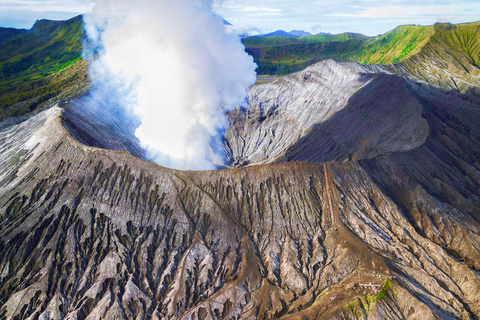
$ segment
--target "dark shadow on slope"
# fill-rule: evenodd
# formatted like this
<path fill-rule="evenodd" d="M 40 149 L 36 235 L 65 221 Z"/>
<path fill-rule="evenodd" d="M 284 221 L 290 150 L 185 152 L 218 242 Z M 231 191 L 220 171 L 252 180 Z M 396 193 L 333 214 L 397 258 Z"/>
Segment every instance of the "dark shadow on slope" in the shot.
<path fill-rule="evenodd" d="M 121 106 L 112 105 L 112 103 L 102 95 L 94 92 L 92 92 L 84 96 L 65 105 L 62 117 L 62 123 L 73 138 L 86 145 L 105 149 L 126 151 L 135 156 L 143 159 L 148 160 L 144 149 L 140 146 L 140 142 L 135 135 L 135 130 L 140 124 L 139 119 L 127 111 Z"/>
<path fill-rule="evenodd" d="M 441 210 L 453 213 L 460 211 L 476 221 L 480 221 L 480 108 L 477 97 L 446 91 L 426 85 L 411 83 L 411 90 L 423 105 L 423 116 L 428 123 L 431 132 L 424 144 L 417 148 L 407 152 L 386 154 L 374 159 L 359 162 L 380 187 L 389 194 L 394 195 L 393 199 L 403 204 L 411 210 L 418 210 L 420 215 L 427 210 L 416 203 L 414 209 L 412 201 L 421 202 L 424 207 L 437 207 Z"/>
<path fill-rule="evenodd" d="M 335 114 L 328 120 L 312 127 L 311 132 L 287 150 L 280 162 L 291 161 L 302 161 L 321 162 L 355 160 L 373 158 L 384 153 L 411 150 L 421 145 L 425 140 L 428 134 L 428 127 L 426 121 L 421 117 L 422 111 L 422 106 L 403 79 L 393 75 L 378 74 L 372 80 L 349 99 L 347 106 Z"/>
<path fill-rule="evenodd" d="M 288 150 L 285 157 L 279 161 L 305 161 L 320 162 L 358 160 L 384 194 L 388 195 L 415 227 L 419 234 L 426 236 L 425 232 L 436 222 L 440 231 L 442 227 L 432 212 L 446 212 L 467 224 L 470 220 L 480 221 L 480 110 L 479 96 L 474 95 L 465 95 L 455 92 L 447 91 L 424 84 L 409 82 L 395 76 L 380 75 L 350 98 L 347 106 L 325 122 L 315 126 L 309 134 Z M 478 269 L 480 264 L 468 260 L 467 250 L 463 255 L 465 263 Z M 441 232 L 455 232 L 447 229 Z"/>

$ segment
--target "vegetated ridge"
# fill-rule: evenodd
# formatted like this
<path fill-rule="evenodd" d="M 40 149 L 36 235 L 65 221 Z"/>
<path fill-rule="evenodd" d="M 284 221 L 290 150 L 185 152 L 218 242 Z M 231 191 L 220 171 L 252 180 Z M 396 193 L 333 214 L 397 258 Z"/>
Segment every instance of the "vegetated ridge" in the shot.
<path fill-rule="evenodd" d="M 335 35 L 327 34 L 299 37 L 257 37 L 243 39 L 247 52 L 252 55 L 259 67 L 256 71 L 260 74 L 281 75 L 300 70 L 318 61 L 328 58 L 333 58 L 340 61 L 354 61 L 364 64 L 380 64 L 389 65 L 391 72 L 417 80 L 425 81 L 439 87 L 466 92 L 470 90 L 477 90 L 479 73 L 478 69 L 479 53 L 478 33 L 479 23 L 457 25 L 439 24 L 427 27 L 415 26 L 401 26 L 383 35 L 370 38 L 360 34 L 346 33 Z M 82 43 L 85 39 L 82 16 L 78 16 L 67 21 L 56 21 L 40 20 L 29 30 L 19 30 L 8 28 L 0 28 L 0 73 L 0 119 L 24 115 L 50 104 L 60 99 L 78 97 L 88 89 L 87 63 L 82 58 Z"/>
<path fill-rule="evenodd" d="M 87 80 L 87 65 L 82 59 L 82 42 L 85 37 L 82 17 L 78 16 L 67 21 L 55 21 L 43 20 L 37 21 L 29 31 L 21 30 L 10 34 L 4 41 L 0 41 L 0 120 L 8 117 L 23 115 L 43 106 L 50 100 L 57 100 L 62 97 L 69 98 L 81 95 L 85 91 Z M 6 33 L 5 30 L 1 30 L 0 35 Z"/>
<path fill-rule="evenodd" d="M 1 43 L 11 38 L 16 36 L 27 32 L 27 30 L 25 29 L 8 28 L 0 27 L 0 43 Z"/>
<path fill-rule="evenodd" d="M 287 37 L 298 38 L 306 36 L 311 36 L 312 34 L 308 32 L 306 32 L 302 30 L 293 30 L 289 32 L 282 30 L 278 30 L 273 32 L 265 34 L 257 35 L 249 37 L 247 38 L 262 38 L 276 36 L 283 37 Z"/>
<path fill-rule="evenodd" d="M 400 69 L 407 65 L 410 73 L 420 74 L 426 63 L 441 68 L 440 64 L 454 63 L 456 71 L 462 73 L 462 77 L 472 71 L 474 75 L 478 74 L 478 62 L 480 58 L 479 46 L 480 40 L 479 34 L 480 22 L 455 25 L 447 23 L 438 23 L 432 26 L 426 26 L 404 25 L 377 37 L 367 37 L 356 34 L 344 34 L 303 37 L 298 39 L 277 37 L 272 39 L 264 38 L 251 38 L 243 39 L 247 52 L 251 54 L 259 66 L 257 70 L 258 74 L 282 75 L 303 69 L 307 66 L 323 59 L 330 58 L 342 61 L 352 61 L 364 64 L 401 65 Z"/>

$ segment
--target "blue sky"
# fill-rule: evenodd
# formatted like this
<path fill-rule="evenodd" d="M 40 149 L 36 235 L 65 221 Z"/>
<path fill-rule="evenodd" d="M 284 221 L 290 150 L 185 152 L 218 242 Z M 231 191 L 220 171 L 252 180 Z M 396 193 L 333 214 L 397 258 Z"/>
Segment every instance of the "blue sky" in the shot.
<path fill-rule="evenodd" d="M 438 22 L 449 22 L 456 23 L 476 21 L 480 20 L 480 0 L 427 0 L 423 1 L 401 0 L 311 0 L 296 1 L 288 0 L 214 0 L 214 11 L 231 23 L 241 32 L 264 33 L 282 29 L 289 31 L 295 29 L 302 29 L 313 33 L 326 32 L 334 33 L 347 32 L 358 32 L 370 35 L 375 35 L 384 33 L 402 24 L 410 24 L 429 25 Z M 42 18 L 59 20 L 70 18 L 81 13 L 88 12 L 93 5 L 87 0 L 0 0 L 0 26 L 23 28 L 30 28 L 36 19 Z"/>
<path fill-rule="evenodd" d="M 334 33 L 347 32 L 360 32 L 371 36 L 387 32 L 399 25 L 408 24 L 430 25 L 439 22 L 450 22 L 454 23 L 480 21 L 480 0 L 426 0 L 422 1 L 402 0 L 321 0 L 288 1 L 280 0 L 226 0 L 219 2 L 215 5 L 215 10 L 227 20 L 239 28 L 250 30 L 257 28 L 263 33 L 280 29 L 288 31 L 295 29 L 302 29 L 313 33 L 326 32 Z"/>
<path fill-rule="evenodd" d="M 29 29 L 37 19 L 64 20 L 86 12 L 91 8 L 90 2 L 79 0 L 16 0 L 0 0 L 0 27 L 4 27 L 25 28 Z"/>

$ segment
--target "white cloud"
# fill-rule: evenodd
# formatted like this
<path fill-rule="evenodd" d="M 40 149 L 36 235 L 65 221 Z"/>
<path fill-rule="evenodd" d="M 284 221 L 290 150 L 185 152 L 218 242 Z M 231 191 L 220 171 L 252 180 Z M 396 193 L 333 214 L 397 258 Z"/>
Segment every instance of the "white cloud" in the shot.
<path fill-rule="evenodd" d="M 30 0 L 26 1 L 22 0 L 18 0 L 16 1 L 2 1 L 1 5 L 2 11 L 7 11 L 16 12 L 20 11 L 41 12 L 54 12 L 77 13 L 81 13 L 88 12 L 92 7 L 92 3 L 85 1 L 36 1 Z"/>
<path fill-rule="evenodd" d="M 394 18 L 414 16 L 437 15 L 445 15 L 452 12 L 451 8 L 448 6 L 434 6 L 415 5 L 413 6 L 397 6 L 375 7 L 365 9 L 360 11 L 356 13 L 345 13 L 339 12 L 331 14 L 327 14 L 327 16 L 342 17 L 348 17 L 355 18 L 353 17 L 364 18 Z"/>
<path fill-rule="evenodd" d="M 266 32 L 288 28 L 314 31 L 311 26 L 322 25 L 322 31 L 336 33 L 350 31 L 362 32 L 368 35 L 374 35 L 385 32 L 401 24 L 411 23 L 425 25 L 432 24 L 438 21 L 446 21 L 455 23 L 476 21 L 480 20 L 480 0 L 426 0 L 420 2 L 416 0 L 306 0 L 298 1 L 280 0 L 213 0 L 212 6 L 216 13 L 236 26 L 246 27 L 250 29 L 256 28 Z M 36 19 L 49 18 L 67 18 L 89 11 L 91 0 L 0 0 L 0 23 L 4 24 L 13 21 L 24 21 L 23 26 L 27 25 L 26 21 L 32 24 L 34 15 Z M 252 20 L 256 17 L 282 17 L 282 19 L 264 19 Z M 11 26 L 21 26 L 17 23 Z M 119 2 L 112 0 L 113 4 Z"/>
<path fill-rule="evenodd" d="M 249 12 L 256 12 L 273 13 L 278 13 L 282 11 L 281 9 L 272 8 L 262 7 L 240 7 L 239 6 L 238 11 Z"/>
<path fill-rule="evenodd" d="M 245 16 L 251 17 L 264 16 L 280 16 L 284 14 L 280 12 L 258 12 L 256 13 L 250 13 Z"/>
<path fill-rule="evenodd" d="M 429 25 L 441 21 L 446 21 L 454 23 L 469 22 L 480 20 L 480 0 L 426 0 L 421 2 L 412 0 L 312 0 L 304 0 L 300 3 L 295 1 L 279 0 L 265 0 L 258 6 L 258 0 L 226 0 L 217 3 L 214 8 L 216 12 L 234 25 L 239 25 L 260 28 L 264 33 L 284 28 L 301 29 L 313 32 L 318 32 L 318 28 L 312 28 L 321 24 L 323 32 L 337 33 L 350 31 L 373 35 L 386 32 L 401 24 L 412 24 Z M 259 16 L 271 17 L 281 16 L 281 19 L 251 19 Z M 262 12 L 281 13 L 277 14 L 260 14 Z"/>

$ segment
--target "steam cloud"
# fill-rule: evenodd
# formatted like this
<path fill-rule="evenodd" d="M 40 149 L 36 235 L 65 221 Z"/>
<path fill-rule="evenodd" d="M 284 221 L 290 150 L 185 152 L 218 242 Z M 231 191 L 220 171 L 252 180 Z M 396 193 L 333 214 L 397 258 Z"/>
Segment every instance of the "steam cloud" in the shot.
<path fill-rule="evenodd" d="M 212 12 L 212 0 L 97 0 L 91 14 L 85 16 L 87 34 L 91 42 L 102 47 L 99 57 L 91 63 L 90 76 L 97 87 L 109 88 L 107 92 L 116 92 L 111 98 L 141 119 L 141 124 L 135 133 L 153 161 L 166 166 L 181 169 L 212 169 L 212 151 L 209 145 L 210 139 L 226 125 L 225 112 L 242 103 L 245 98 L 248 87 L 255 82 L 255 65 L 252 58 L 246 54 L 239 38 L 224 25 L 223 20 Z"/>

